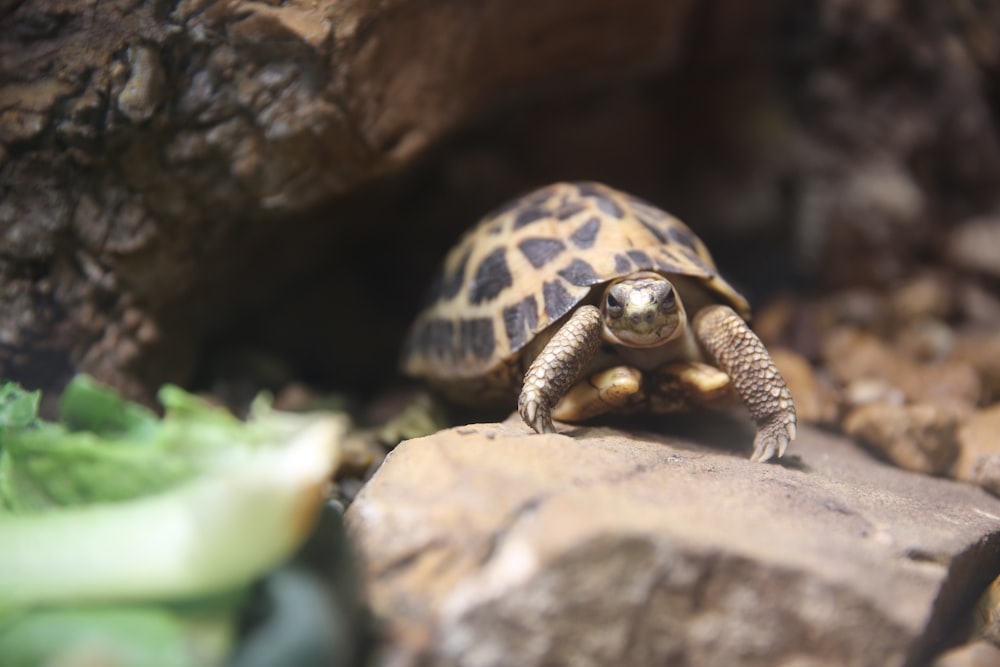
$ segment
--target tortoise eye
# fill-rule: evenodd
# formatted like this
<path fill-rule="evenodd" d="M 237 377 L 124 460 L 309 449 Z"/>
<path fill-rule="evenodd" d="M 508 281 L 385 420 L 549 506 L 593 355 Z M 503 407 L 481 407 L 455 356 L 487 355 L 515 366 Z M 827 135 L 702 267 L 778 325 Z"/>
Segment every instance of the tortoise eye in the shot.
<path fill-rule="evenodd" d="M 610 314 L 614 316 L 620 315 L 623 310 L 623 306 L 620 300 L 611 293 L 609 292 L 606 297 L 606 311 Z"/>

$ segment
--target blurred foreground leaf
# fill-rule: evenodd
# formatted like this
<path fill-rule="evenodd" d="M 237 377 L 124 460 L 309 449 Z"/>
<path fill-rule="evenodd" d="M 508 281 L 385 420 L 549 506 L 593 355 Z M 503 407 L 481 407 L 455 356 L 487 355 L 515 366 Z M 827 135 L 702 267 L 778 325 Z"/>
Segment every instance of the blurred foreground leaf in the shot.
<path fill-rule="evenodd" d="M 81 376 L 69 385 L 60 402 L 59 422 L 37 419 L 38 394 L 7 383 L 0 388 L 0 665 L 44 664 L 130 666 L 215 665 L 231 650 L 238 607 L 251 583 L 286 560 L 309 535 L 324 501 L 326 486 L 338 463 L 348 419 L 336 413 L 292 414 L 273 411 L 265 398 L 256 401 L 246 422 L 174 386 L 161 389 L 164 418 Z"/>

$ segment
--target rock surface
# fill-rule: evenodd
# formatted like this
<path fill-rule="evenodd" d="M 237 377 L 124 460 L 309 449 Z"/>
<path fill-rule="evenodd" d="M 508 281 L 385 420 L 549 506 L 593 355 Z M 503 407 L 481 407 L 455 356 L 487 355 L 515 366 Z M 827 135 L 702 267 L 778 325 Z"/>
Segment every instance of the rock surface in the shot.
<path fill-rule="evenodd" d="M 949 651 L 934 662 L 933 667 L 996 667 L 1000 662 L 1000 648 L 986 641 L 976 641 Z"/>
<path fill-rule="evenodd" d="M 995 575 L 989 560 L 1000 545 L 1000 501 L 973 487 L 899 471 L 875 461 L 847 441 L 804 427 L 782 465 L 750 464 L 744 451 L 726 451 L 697 444 L 706 441 L 751 442 L 750 434 L 714 424 L 683 439 L 575 426 L 555 435 L 528 435 L 523 425 L 512 421 L 456 428 L 399 445 L 347 512 L 348 527 L 362 553 L 372 604 L 393 638 L 385 663 L 469 666 L 600 665 L 916 665 L 928 663 L 955 616 Z"/>

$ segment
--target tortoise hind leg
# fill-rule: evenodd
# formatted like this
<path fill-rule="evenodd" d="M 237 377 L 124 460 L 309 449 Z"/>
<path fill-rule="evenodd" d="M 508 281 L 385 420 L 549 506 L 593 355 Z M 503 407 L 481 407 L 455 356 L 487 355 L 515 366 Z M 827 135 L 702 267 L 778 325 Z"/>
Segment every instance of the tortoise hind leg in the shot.
<path fill-rule="evenodd" d="M 555 433 L 551 413 L 552 409 L 577 381 L 586 365 L 593 359 L 600 344 L 602 333 L 602 319 L 600 309 L 587 305 L 578 308 L 547 343 L 531 364 L 526 372 L 518 403 L 518 409 L 522 419 L 538 433 Z"/>
<path fill-rule="evenodd" d="M 706 408 L 716 410 L 726 409 L 733 404 L 735 397 L 730 377 L 723 371 L 706 363 L 693 361 L 680 361 L 666 364 L 647 374 L 646 385 L 649 411 L 655 414 L 667 414 L 687 411 L 694 408 Z"/>
<path fill-rule="evenodd" d="M 611 412 L 642 401 L 642 374 L 637 369 L 627 366 L 616 366 L 596 373 L 576 383 L 562 398 L 552 410 L 553 417 L 562 421 L 580 421 Z"/>
<path fill-rule="evenodd" d="M 775 456 L 781 457 L 796 432 L 796 416 L 791 394 L 764 345 L 743 319 L 727 306 L 716 305 L 701 309 L 694 318 L 693 329 L 698 342 L 719 368 L 729 375 L 736 390 L 757 426 L 752 461 L 765 461 Z"/>

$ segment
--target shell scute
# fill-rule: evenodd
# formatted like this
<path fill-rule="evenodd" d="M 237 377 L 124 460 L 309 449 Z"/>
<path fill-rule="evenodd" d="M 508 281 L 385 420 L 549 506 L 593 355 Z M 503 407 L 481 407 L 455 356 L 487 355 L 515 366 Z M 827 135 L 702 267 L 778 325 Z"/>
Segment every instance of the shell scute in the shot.
<path fill-rule="evenodd" d="M 566 245 L 562 240 L 543 237 L 528 237 L 518 243 L 517 247 L 533 267 L 537 269 L 542 267 L 549 262 L 553 260 L 566 249 Z"/>
<path fill-rule="evenodd" d="M 538 319 L 538 307 L 535 295 L 530 295 L 513 305 L 505 307 L 503 311 L 503 319 L 506 334 L 512 349 L 519 349 L 526 345 L 536 328 Z"/>
<path fill-rule="evenodd" d="M 542 208 L 526 208 L 517 213 L 513 221 L 513 229 L 519 229 L 525 227 L 535 222 L 549 218 L 552 213 Z"/>
<path fill-rule="evenodd" d="M 469 303 L 478 304 L 495 299 L 500 293 L 513 284 L 513 279 L 506 259 L 507 249 L 503 246 L 494 249 L 479 262 L 475 269 L 468 293 Z"/>
<path fill-rule="evenodd" d="M 589 287 L 572 285 L 559 280 L 543 282 L 542 290 L 544 307 L 537 320 L 535 330 L 531 333 L 536 333 L 546 326 L 539 323 L 554 322 L 567 313 L 584 298 L 589 291 Z"/>
<path fill-rule="evenodd" d="M 584 249 L 589 249 L 594 245 L 600 228 L 600 218 L 593 216 L 580 226 L 570 235 L 570 239 L 577 248 Z"/>
<path fill-rule="evenodd" d="M 599 275 L 587 261 L 579 258 L 574 258 L 562 269 L 558 271 L 558 275 L 571 284 L 578 286 L 589 286 L 608 280 L 606 276 Z"/>

